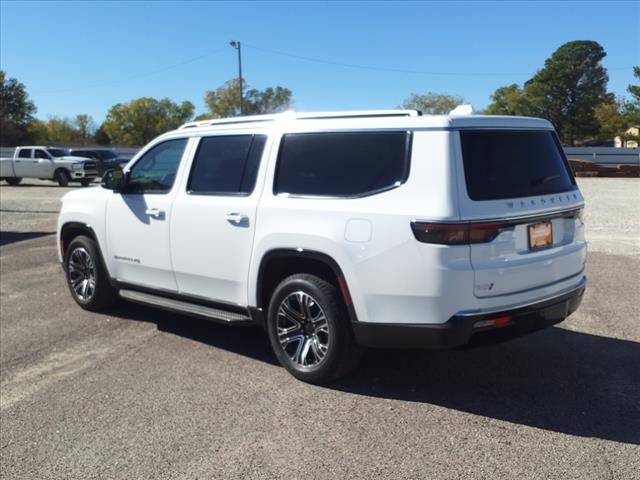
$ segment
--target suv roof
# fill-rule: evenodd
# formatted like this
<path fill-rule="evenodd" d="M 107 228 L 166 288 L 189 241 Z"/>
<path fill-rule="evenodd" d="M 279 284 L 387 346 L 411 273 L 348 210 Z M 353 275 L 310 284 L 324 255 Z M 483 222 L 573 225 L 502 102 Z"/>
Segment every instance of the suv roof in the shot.
<path fill-rule="evenodd" d="M 416 110 L 367 110 L 361 111 L 326 112 L 289 112 L 273 115 L 260 115 L 198 121 L 184 124 L 177 130 L 214 131 L 236 129 L 276 128 L 289 131 L 313 129 L 369 129 L 373 128 L 398 129 L 498 128 L 553 129 L 551 123 L 540 118 L 467 114 L 463 115 L 452 114 L 444 115 L 422 115 Z"/>

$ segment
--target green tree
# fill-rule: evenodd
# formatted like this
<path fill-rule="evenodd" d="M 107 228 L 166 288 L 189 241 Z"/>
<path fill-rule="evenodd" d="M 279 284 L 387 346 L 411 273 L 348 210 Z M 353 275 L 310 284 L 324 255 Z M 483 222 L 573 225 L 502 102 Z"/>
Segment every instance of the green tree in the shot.
<path fill-rule="evenodd" d="M 623 102 L 622 109 L 622 114 L 625 120 L 627 129 L 634 126 L 640 126 L 640 67 L 635 66 L 634 69 L 634 76 L 638 82 L 638 86 L 633 84 L 629 85 L 627 90 L 631 95 L 631 99 Z M 626 140 L 634 140 L 640 143 L 640 137 L 624 133 L 623 137 Z"/>
<path fill-rule="evenodd" d="M 604 50 L 596 41 L 573 41 L 560 46 L 545 63 L 544 67 L 535 74 L 533 78 L 525 83 L 524 90 L 532 107 L 532 114 L 546 118 L 552 122 L 564 142 L 573 146 L 576 140 L 596 135 L 599 129 L 598 121 L 595 115 L 595 107 L 604 102 L 611 102 L 612 96 L 606 92 L 608 76 L 601 62 L 606 54 Z"/>
<path fill-rule="evenodd" d="M 264 90 L 253 89 L 249 89 L 244 92 L 243 99 L 243 115 L 268 114 L 282 112 L 292 107 L 292 91 L 286 88 L 277 86 L 275 87 L 269 87 Z M 239 107 L 239 82 L 237 78 L 226 82 L 215 90 L 207 91 L 204 99 L 209 111 L 208 114 L 198 116 L 197 119 L 210 118 L 223 118 L 236 116 L 240 114 Z"/>
<path fill-rule="evenodd" d="M 93 119 L 90 115 L 84 114 L 77 114 L 74 120 L 74 125 L 79 135 L 80 142 L 84 145 L 88 143 L 92 139 L 94 134 L 96 130 L 96 125 Z"/>
<path fill-rule="evenodd" d="M 640 84 L 636 85 L 633 85 L 633 84 L 628 86 L 628 91 L 632 96 L 635 102 L 640 103 Z M 634 66 L 633 68 L 634 76 L 639 83 L 640 83 L 640 66 Z"/>
<path fill-rule="evenodd" d="M 523 89 L 516 84 L 498 88 L 491 96 L 492 103 L 488 106 L 484 112 L 485 114 L 496 115 L 530 115 L 531 107 L 528 103 L 525 95 Z"/>
<path fill-rule="evenodd" d="M 66 146 L 72 144 L 76 144 L 81 142 L 81 136 L 79 131 L 71 120 L 67 118 L 53 116 L 45 121 L 34 119 L 30 124 L 28 128 L 32 143 L 40 144 Z"/>
<path fill-rule="evenodd" d="M 461 97 L 444 94 L 436 93 L 430 91 L 423 95 L 419 94 L 413 93 L 403 102 L 403 108 L 408 109 L 413 109 L 418 110 L 425 114 L 447 114 L 456 107 L 464 103 L 464 99 Z"/>
<path fill-rule="evenodd" d="M 24 85 L 13 78 L 7 78 L 5 72 L 0 69 L 0 146 L 15 146 L 28 140 L 29 136 L 29 132 L 28 127 L 33 119 L 33 115 L 36 111 L 36 107 L 29 99 Z"/>
<path fill-rule="evenodd" d="M 599 125 L 598 140 L 605 142 L 611 142 L 617 136 L 624 135 L 624 134 L 628 127 L 627 123 L 622 111 L 622 101 L 614 100 L 609 102 L 605 102 L 595 107 L 595 116 Z"/>
<path fill-rule="evenodd" d="M 192 103 L 187 101 L 178 104 L 167 98 L 160 100 L 149 97 L 142 97 L 126 103 L 114 105 L 109 111 L 101 128 L 113 144 L 140 146 L 145 144 L 157 136 L 167 131 L 174 129 L 192 118 L 194 107 Z"/>
<path fill-rule="evenodd" d="M 104 125 L 103 124 L 95 131 L 94 135 L 93 140 L 96 144 L 101 145 L 110 145 L 111 141 L 104 129 Z"/>
<path fill-rule="evenodd" d="M 606 71 L 600 62 L 606 54 L 604 50 L 596 41 L 572 41 L 561 46 L 545 62 L 544 66 L 521 88 L 516 84 L 500 88 L 492 95 L 492 102 L 487 109 L 486 113 L 536 116 L 545 118 L 552 122 L 564 143 L 574 145 L 576 141 L 597 136 L 601 130 L 596 113 L 596 106 L 603 104 L 609 104 L 614 101 L 614 97 L 606 92 L 608 77 Z"/>

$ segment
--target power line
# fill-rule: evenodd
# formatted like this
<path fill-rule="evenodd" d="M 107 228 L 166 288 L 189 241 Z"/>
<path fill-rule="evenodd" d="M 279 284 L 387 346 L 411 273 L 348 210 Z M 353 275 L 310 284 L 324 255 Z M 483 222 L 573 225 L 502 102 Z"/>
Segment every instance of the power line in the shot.
<path fill-rule="evenodd" d="M 190 59 L 155 70 L 122 78 L 121 79 L 76 87 L 63 89 L 40 91 L 33 92 L 33 94 L 39 94 L 56 93 L 80 91 L 98 87 L 122 83 L 132 80 L 150 76 L 200 60 L 225 50 L 223 47 L 219 49 L 215 50 Z"/>
<path fill-rule="evenodd" d="M 468 72 L 451 72 L 429 71 L 406 69 L 348 63 L 316 58 L 274 50 L 245 43 L 245 46 L 258 51 L 306 61 L 350 68 L 378 71 L 413 74 L 423 75 L 446 76 L 529 76 L 531 73 Z M 607 71 L 618 70 L 623 70 L 632 69 L 632 66 L 626 67 L 608 68 Z"/>

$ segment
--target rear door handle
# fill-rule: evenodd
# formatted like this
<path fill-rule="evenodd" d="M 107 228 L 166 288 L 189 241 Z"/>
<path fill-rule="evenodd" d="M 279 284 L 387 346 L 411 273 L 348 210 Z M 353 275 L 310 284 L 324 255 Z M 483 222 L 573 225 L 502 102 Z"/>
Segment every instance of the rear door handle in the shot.
<path fill-rule="evenodd" d="M 230 223 L 237 226 L 240 225 L 246 224 L 249 222 L 249 218 L 247 215 L 236 213 L 228 213 L 224 215 L 225 219 Z"/>
<path fill-rule="evenodd" d="M 160 219 L 164 218 L 165 212 L 156 208 L 149 208 L 145 210 L 145 214 L 148 216 Z"/>

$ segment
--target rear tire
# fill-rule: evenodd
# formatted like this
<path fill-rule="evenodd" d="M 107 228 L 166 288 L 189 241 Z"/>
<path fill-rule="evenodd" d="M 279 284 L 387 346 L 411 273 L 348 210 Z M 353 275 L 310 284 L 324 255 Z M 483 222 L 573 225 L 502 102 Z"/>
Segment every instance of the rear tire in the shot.
<path fill-rule="evenodd" d="M 308 274 L 297 274 L 286 278 L 278 286 L 272 295 L 268 311 L 267 329 L 271 345 L 279 361 L 293 376 L 305 382 L 316 384 L 327 383 L 347 374 L 356 367 L 363 351 L 355 344 L 349 324 L 348 316 L 335 287 L 326 281 L 316 276 Z"/>
<path fill-rule="evenodd" d="M 59 185 L 60 186 L 64 187 L 68 186 L 70 179 L 70 174 L 65 170 L 57 170 L 54 175 L 54 179 Z"/>
<path fill-rule="evenodd" d="M 72 296 L 81 308 L 92 311 L 98 311 L 114 304 L 118 298 L 118 291 L 110 284 L 108 274 L 104 265 L 96 242 L 91 238 L 84 236 L 78 236 L 73 239 L 66 250 L 64 258 L 64 265 L 68 285 Z"/>
<path fill-rule="evenodd" d="M 5 182 L 6 181 L 8 185 L 15 186 L 19 185 L 21 183 L 22 179 L 21 177 L 13 177 L 9 178 L 5 178 Z"/>

